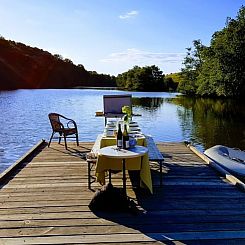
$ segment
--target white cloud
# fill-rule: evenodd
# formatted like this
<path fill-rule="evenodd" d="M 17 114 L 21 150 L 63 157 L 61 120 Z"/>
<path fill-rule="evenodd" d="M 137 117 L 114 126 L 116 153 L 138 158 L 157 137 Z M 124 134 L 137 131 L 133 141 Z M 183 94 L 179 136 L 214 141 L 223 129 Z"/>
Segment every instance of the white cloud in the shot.
<path fill-rule="evenodd" d="M 106 58 L 100 60 L 100 64 L 105 68 L 103 69 L 109 69 L 114 71 L 108 73 L 119 74 L 126 71 L 136 65 L 141 66 L 145 66 L 156 65 L 166 74 L 179 71 L 181 70 L 183 60 L 186 55 L 185 53 L 170 53 L 156 52 L 144 51 L 132 48 L 122 52 L 117 52 L 109 54 Z"/>
<path fill-rule="evenodd" d="M 182 62 L 182 61 L 186 54 L 184 53 L 166 53 L 154 52 L 144 51 L 132 48 L 133 49 L 127 49 L 127 50 L 123 52 L 119 52 L 110 54 L 107 58 L 100 60 L 103 62 L 119 62 L 134 63 L 143 65 L 146 64 L 154 64 L 173 63 L 177 63 Z"/>
<path fill-rule="evenodd" d="M 133 11 L 128 12 L 125 14 L 119 16 L 120 19 L 127 19 L 136 17 L 139 13 L 139 12 L 135 10 L 131 10 Z"/>

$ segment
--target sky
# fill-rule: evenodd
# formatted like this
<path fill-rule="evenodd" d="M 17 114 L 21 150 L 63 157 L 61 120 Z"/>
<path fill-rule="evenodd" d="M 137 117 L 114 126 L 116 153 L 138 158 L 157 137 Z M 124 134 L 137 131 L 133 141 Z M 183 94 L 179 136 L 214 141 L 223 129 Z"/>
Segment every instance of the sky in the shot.
<path fill-rule="evenodd" d="M 182 62 L 186 54 L 186 48 L 191 47 L 193 40 L 200 39 L 204 45 L 209 45 L 213 33 L 222 29 L 225 25 L 227 17 L 236 18 L 239 8 L 245 4 L 245 0 L 0 0 L 0 35 L 7 39 L 23 43 L 30 46 L 40 48 L 53 54 L 59 54 L 66 58 L 71 59 L 74 64 L 83 64 L 86 70 L 112 75 L 116 75 L 127 71 L 136 65 L 141 66 L 156 65 L 166 74 L 180 71 L 183 66 Z"/>

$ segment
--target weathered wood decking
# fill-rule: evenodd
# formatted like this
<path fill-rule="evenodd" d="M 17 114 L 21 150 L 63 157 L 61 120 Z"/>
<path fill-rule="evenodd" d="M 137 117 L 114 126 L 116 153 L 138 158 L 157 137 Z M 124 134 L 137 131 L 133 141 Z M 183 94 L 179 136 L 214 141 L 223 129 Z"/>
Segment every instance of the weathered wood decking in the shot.
<path fill-rule="evenodd" d="M 157 166 L 152 166 L 152 177 L 154 181 L 154 195 L 135 189 L 133 191 L 128 180 L 128 195 L 136 201 L 142 211 L 137 215 L 128 212 L 108 213 L 102 212 L 95 214 L 89 210 L 88 205 L 94 193 L 87 189 L 87 163 L 81 159 L 80 152 L 85 152 L 91 149 L 93 143 L 81 143 L 79 148 L 68 142 L 68 150 L 64 150 L 64 146 L 52 143 L 50 149 L 44 144 L 28 159 L 7 176 L 7 180 L 2 178 L 6 182 L 1 184 L 0 195 L 0 244 L 122 244 L 241 244 L 245 244 L 245 194 L 225 180 L 218 176 L 215 171 L 194 154 L 183 143 L 161 143 L 157 146 L 165 155 L 163 183 L 163 188 L 159 187 L 159 176 Z M 113 178 L 112 182 L 116 185 L 123 184 L 119 176 Z M 95 182 L 92 186 L 96 189 L 98 186 Z"/>

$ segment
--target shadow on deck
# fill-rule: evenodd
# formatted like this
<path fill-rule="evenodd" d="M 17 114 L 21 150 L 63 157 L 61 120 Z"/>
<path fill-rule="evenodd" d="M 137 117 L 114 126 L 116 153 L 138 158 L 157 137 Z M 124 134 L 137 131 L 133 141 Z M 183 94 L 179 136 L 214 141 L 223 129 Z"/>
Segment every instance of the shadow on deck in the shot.
<path fill-rule="evenodd" d="M 127 188 L 128 196 L 136 203 L 138 212 L 92 212 L 87 206 L 95 193 L 87 189 L 87 164 L 82 158 L 84 153 L 90 151 L 93 143 L 82 143 L 79 147 L 68 144 L 68 151 L 61 145 L 53 144 L 48 149 L 45 143 L 29 156 L 6 177 L 0 191 L 1 204 L 0 211 L 0 241 L 7 244 L 122 244 L 245 244 L 245 195 L 224 179 L 218 176 L 217 173 L 181 143 L 158 143 L 159 150 L 169 156 L 164 160 L 163 186 L 159 187 L 159 174 L 158 166 L 152 163 L 152 175 L 154 191 L 153 195 L 149 194 L 146 190 L 132 187 L 128 177 Z M 112 183 L 119 188 L 122 184 L 121 173 L 113 175 Z M 92 187 L 96 190 L 101 187 L 95 182 Z"/>

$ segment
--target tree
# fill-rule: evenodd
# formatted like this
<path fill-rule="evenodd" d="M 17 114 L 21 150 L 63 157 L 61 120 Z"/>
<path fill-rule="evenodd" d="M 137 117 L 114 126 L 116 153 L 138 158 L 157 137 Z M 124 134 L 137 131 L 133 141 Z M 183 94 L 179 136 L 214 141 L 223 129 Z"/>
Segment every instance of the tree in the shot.
<path fill-rule="evenodd" d="M 164 83 L 163 80 L 164 76 L 161 71 L 157 66 L 153 65 L 151 66 L 147 66 L 143 67 L 135 66 L 131 69 L 126 72 L 123 73 L 118 75 L 116 79 L 117 83 L 117 87 L 118 86 L 127 90 L 142 91 L 163 91 L 164 87 Z"/>
<path fill-rule="evenodd" d="M 54 57 L 59 60 L 63 60 L 63 56 L 59 54 L 54 54 Z"/>
<path fill-rule="evenodd" d="M 84 65 L 80 64 L 78 64 L 77 67 L 78 67 L 82 70 L 86 70 L 85 69 Z"/>
<path fill-rule="evenodd" d="M 210 47 L 206 47 L 201 44 L 200 40 L 196 40 L 193 42 L 194 46 L 194 51 L 190 48 L 187 49 L 187 55 L 184 60 L 185 67 L 182 69 L 185 80 L 179 84 L 178 90 L 187 94 L 195 94 L 203 96 L 217 96 L 239 98 L 243 98 L 245 95 L 245 8 L 243 5 L 238 12 L 236 19 L 227 18 L 226 25 L 223 29 L 214 33 L 211 40 Z"/>
<path fill-rule="evenodd" d="M 185 58 L 184 59 L 183 63 L 185 66 L 182 70 L 182 75 L 184 79 L 179 85 L 178 88 L 179 91 L 188 94 L 195 94 L 197 89 L 196 80 L 202 65 L 202 61 L 201 54 L 202 50 L 206 48 L 205 47 L 201 42 L 201 40 L 194 40 L 193 43 L 193 48 L 191 47 L 187 48 L 187 54 Z"/>
<path fill-rule="evenodd" d="M 171 91 L 176 91 L 177 87 L 178 87 L 178 83 L 173 81 L 172 77 L 165 77 L 164 82 L 164 86 L 166 90 Z"/>
<path fill-rule="evenodd" d="M 71 60 L 67 58 L 66 59 L 65 57 L 64 62 L 68 63 L 73 64 L 72 60 Z"/>

